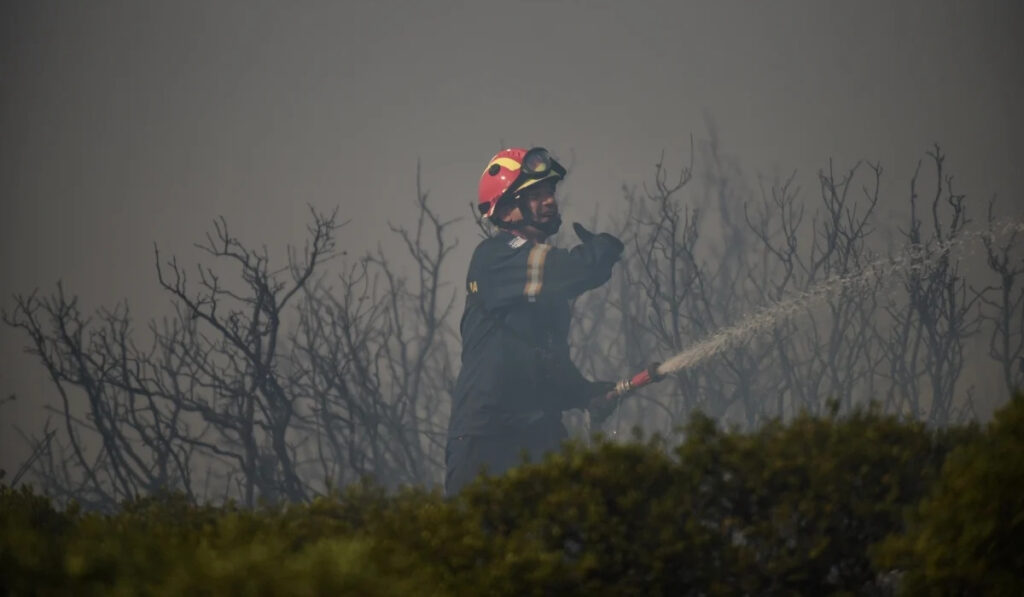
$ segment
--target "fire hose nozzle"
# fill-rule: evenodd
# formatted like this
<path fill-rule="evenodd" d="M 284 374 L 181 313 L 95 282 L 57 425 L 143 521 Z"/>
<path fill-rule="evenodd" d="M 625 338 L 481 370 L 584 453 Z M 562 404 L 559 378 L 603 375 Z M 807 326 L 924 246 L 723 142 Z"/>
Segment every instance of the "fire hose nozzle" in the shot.
<path fill-rule="evenodd" d="M 665 375 L 659 372 L 660 364 L 656 362 L 630 378 L 617 382 L 615 387 L 602 397 L 593 399 L 588 407 L 592 420 L 599 424 L 616 409 L 619 400 L 637 389 L 652 383 L 660 381 Z"/>
<path fill-rule="evenodd" d="M 654 362 L 647 368 L 628 379 L 623 380 L 618 382 L 613 390 L 606 395 L 606 399 L 613 400 L 624 396 L 641 387 L 663 380 L 665 376 L 659 372 L 660 363 Z"/>

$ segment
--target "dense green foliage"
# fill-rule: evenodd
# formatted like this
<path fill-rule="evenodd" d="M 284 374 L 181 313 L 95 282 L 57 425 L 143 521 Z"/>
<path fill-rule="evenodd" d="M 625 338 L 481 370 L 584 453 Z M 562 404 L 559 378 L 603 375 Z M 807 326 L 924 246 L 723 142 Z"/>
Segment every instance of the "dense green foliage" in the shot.
<path fill-rule="evenodd" d="M 976 440 L 958 447 L 946 460 L 939 479 L 930 494 L 918 504 L 912 513 L 906 531 L 889 537 L 878 551 L 878 564 L 906 571 L 904 583 L 909 594 L 978 595 L 1024 596 L 1024 449 L 1024 396 L 1018 395 L 1010 406 L 997 413 L 985 434 Z"/>
<path fill-rule="evenodd" d="M 599 440 L 592 448 L 575 444 L 539 463 L 521 466 L 500 477 L 483 477 L 449 501 L 435 491 L 413 488 L 390 494 L 367 482 L 305 504 L 246 510 L 230 504 L 216 507 L 189 504 L 179 495 L 153 496 L 128 503 L 115 516 L 57 508 L 28 489 L 0 488 L 0 592 L 8 594 L 152 595 L 360 595 L 701 594 L 712 595 L 779 594 L 1020 594 L 1024 519 L 1024 398 L 1017 397 L 984 432 L 972 427 L 938 432 L 873 412 L 770 423 L 752 433 L 724 430 L 705 417 L 694 416 L 674 448 L 658 437 L 622 445 Z"/>

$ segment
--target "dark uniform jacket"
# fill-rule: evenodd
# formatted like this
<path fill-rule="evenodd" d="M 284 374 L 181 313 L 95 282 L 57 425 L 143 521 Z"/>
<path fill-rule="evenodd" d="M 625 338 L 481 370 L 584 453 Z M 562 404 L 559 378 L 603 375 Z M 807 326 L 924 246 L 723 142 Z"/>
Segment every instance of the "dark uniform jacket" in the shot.
<path fill-rule="evenodd" d="M 610 278 L 612 267 L 622 251 L 622 243 L 608 234 L 599 234 L 568 251 L 533 242 L 501 230 L 496 236 L 482 241 L 474 252 L 467 277 L 467 301 L 461 322 L 462 348 L 462 367 L 456 383 L 448 436 L 453 437 L 514 433 L 542 417 L 586 405 L 590 385 L 570 360 L 567 340 L 570 321 L 570 300 L 587 290 L 600 286 Z"/>

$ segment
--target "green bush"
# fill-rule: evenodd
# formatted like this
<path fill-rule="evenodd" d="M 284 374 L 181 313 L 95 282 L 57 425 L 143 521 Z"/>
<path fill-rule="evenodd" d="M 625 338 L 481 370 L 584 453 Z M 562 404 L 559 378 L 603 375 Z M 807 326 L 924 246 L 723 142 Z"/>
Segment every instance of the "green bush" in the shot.
<path fill-rule="evenodd" d="M 230 506 L 219 511 L 204 507 L 181 509 L 180 496 L 172 496 L 164 503 L 129 504 L 120 516 L 84 516 L 68 546 L 65 571 L 78 594 L 113 595 L 151 594 L 156 595 L 350 595 L 446 594 L 404 550 L 377 550 L 371 537 L 356 536 L 354 524 L 344 516 L 356 506 L 367 516 L 376 508 L 384 507 L 387 501 L 382 495 L 369 503 L 352 493 L 349 501 L 338 497 L 318 500 L 312 504 L 253 511 L 240 510 Z"/>
<path fill-rule="evenodd" d="M 1021 536 L 1022 408 L 1018 397 L 984 434 L 973 428 L 936 432 L 867 410 L 841 418 L 801 416 L 788 423 L 771 422 L 751 434 L 721 429 L 705 416 L 693 417 L 675 448 L 657 437 L 626 444 L 598 441 L 590 448 L 571 443 L 542 462 L 520 466 L 499 477 L 481 477 L 450 500 L 434 491 L 413 487 L 390 493 L 370 483 L 359 484 L 308 503 L 246 510 L 230 504 L 219 507 L 192 505 L 181 495 L 157 495 L 127 503 L 114 515 L 55 510 L 46 499 L 24 489 L 0 489 L 0 588 L 6 594 L 145 595 L 396 595 L 598 595 L 885 594 L 901 587 L 909 592 L 989 593 L 1014 585 L 1021 561 L 1014 549 Z"/>
<path fill-rule="evenodd" d="M 784 593 L 818 595 L 869 591 L 877 579 L 868 554 L 870 546 L 900 526 L 903 509 L 919 500 L 928 487 L 952 441 L 951 433 L 931 434 L 921 425 L 862 411 L 842 421 L 801 416 L 786 426 L 774 421 L 753 434 L 721 433 L 708 420 L 697 418 L 690 426 L 685 443 L 677 450 L 682 469 L 692 476 L 690 486 L 701 498 L 693 513 L 707 524 L 717 524 L 720 535 L 730 537 L 739 564 L 722 572 L 719 580 L 729 579 L 732 587 L 743 593 Z"/>
<path fill-rule="evenodd" d="M 906 532 L 891 535 L 879 549 L 876 558 L 879 567 L 901 570 L 905 576 L 902 580 L 906 594 L 955 595 L 1024 595 L 1024 452 L 1024 395 L 1017 395 L 1008 406 L 997 412 L 986 433 L 956 449 L 945 462 L 940 477 L 929 494 L 910 514 Z"/>
<path fill-rule="evenodd" d="M 519 594 L 530 592 L 577 594 L 640 592 L 647 594 L 834 594 L 875 591 L 877 576 L 869 558 L 869 547 L 900 527 L 903 511 L 922 497 L 957 434 L 933 434 L 923 427 L 869 412 L 855 414 L 844 420 L 801 417 L 786 425 L 774 421 L 753 434 L 721 430 L 708 418 L 697 415 L 683 431 L 686 439 L 670 453 L 659 439 L 625 446 L 603 443 L 588 451 L 573 445 L 541 465 L 520 467 L 499 478 L 481 480 L 464 490 L 459 503 L 473 527 L 487 530 L 486 551 L 480 551 L 487 573 L 473 580 L 489 594 Z M 473 561 L 461 553 L 457 561 Z"/>
<path fill-rule="evenodd" d="M 59 512 L 54 509 L 49 499 L 36 494 L 26 487 L 14 489 L 0 484 L 0 595 L 23 595 L 35 593 L 60 593 L 64 587 L 61 573 L 67 537 L 73 530 L 77 520 L 77 509 L 73 506 L 66 512 Z"/>

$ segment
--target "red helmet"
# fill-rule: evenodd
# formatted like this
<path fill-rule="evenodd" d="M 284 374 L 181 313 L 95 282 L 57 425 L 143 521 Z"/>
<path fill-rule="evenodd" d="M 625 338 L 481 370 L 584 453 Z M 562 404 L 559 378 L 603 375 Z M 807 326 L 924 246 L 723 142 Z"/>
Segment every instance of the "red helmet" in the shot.
<path fill-rule="evenodd" d="M 505 196 L 513 196 L 520 191 L 539 182 L 551 178 L 562 179 L 566 174 L 565 168 L 554 159 L 545 148 L 536 147 L 529 150 L 518 148 L 505 149 L 496 154 L 489 162 L 481 177 L 478 188 L 479 211 L 486 217 L 491 217 L 499 201 Z"/>

